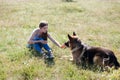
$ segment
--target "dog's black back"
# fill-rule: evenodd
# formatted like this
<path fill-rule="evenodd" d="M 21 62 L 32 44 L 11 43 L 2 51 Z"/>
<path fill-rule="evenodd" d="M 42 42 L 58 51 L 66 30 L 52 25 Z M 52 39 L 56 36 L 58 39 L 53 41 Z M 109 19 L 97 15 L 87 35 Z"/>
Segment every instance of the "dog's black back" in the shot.
<path fill-rule="evenodd" d="M 109 63 L 108 64 L 111 68 L 112 66 L 119 67 L 120 66 L 117 60 L 117 59 L 112 51 L 110 50 L 98 47 L 90 47 L 88 50 L 87 48 L 83 56 L 84 61 L 85 60 L 89 60 L 87 61 L 91 64 L 94 64 L 93 58 L 96 56 L 100 56 L 102 58 L 109 58 Z"/>

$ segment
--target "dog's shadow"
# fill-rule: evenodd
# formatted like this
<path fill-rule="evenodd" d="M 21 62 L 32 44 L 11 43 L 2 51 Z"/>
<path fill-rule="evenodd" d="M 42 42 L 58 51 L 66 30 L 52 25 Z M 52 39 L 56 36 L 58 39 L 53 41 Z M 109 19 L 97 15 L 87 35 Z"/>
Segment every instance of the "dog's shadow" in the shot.
<path fill-rule="evenodd" d="M 95 72 L 104 72 L 104 68 L 96 65 L 86 64 L 76 64 L 76 67 L 79 69 L 87 70 Z"/>
<path fill-rule="evenodd" d="M 59 58 L 62 60 L 66 60 L 73 64 L 74 65 L 80 70 L 80 69 L 85 70 L 89 70 L 95 72 L 103 72 L 104 71 L 102 67 L 96 65 L 85 63 L 86 62 L 78 63 L 78 64 L 73 61 L 72 55 L 65 55 Z"/>

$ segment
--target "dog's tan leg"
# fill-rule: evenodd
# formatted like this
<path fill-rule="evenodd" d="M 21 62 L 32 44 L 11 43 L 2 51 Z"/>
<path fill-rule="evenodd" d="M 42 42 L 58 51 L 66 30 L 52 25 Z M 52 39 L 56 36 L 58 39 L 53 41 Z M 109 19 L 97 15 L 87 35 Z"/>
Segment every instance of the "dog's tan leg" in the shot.
<path fill-rule="evenodd" d="M 102 67 L 104 66 L 103 63 L 103 59 L 99 56 L 95 56 L 93 59 L 95 65 L 98 65 Z"/>
<path fill-rule="evenodd" d="M 73 63 L 77 64 L 81 64 L 79 62 L 78 55 L 74 54 L 73 55 Z"/>
<path fill-rule="evenodd" d="M 104 66 L 108 66 L 109 60 L 111 58 L 107 57 L 109 58 L 103 58 L 103 64 Z"/>

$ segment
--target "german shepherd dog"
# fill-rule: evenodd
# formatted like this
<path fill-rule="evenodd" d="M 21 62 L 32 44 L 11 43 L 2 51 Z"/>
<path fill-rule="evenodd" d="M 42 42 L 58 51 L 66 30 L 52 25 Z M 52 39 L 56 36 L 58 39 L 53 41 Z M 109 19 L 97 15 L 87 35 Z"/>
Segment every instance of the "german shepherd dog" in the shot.
<path fill-rule="evenodd" d="M 118 69 L 120 66 L 119 62 L 118 62 L 116 57 L 113 52 L 113 51 L 103 48 L 99 47 L 95 47 L 86 45 L 82 43 L 80 39 L 77 37 L 75 32 L 73 32 L 73 36 L 70 36 L 68 33 L 68 39 L 69 39 L 68 41 L 64 43 L 66 47 L 70 47 L 72 52 L 73 60 L 74 63 L 79 64 L 86 64 L 84 65 L 90 64 L 99 66 L 103 68 L 108 67 L 113 67 L 113 65 L 115 69 Z"/>

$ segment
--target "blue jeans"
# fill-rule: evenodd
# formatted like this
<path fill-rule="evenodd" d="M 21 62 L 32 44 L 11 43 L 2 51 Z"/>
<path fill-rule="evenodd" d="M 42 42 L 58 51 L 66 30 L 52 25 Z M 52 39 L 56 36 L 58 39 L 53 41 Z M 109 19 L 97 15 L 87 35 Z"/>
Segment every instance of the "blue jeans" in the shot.
<path fill-rule="evenodd" d="M 36 51 L 41 54 L 43 54 L 42 48 L 43 48 L 47 51 L 50 52 L 51 50 L 51 49 L 48 44 L 36 43 L 34 44 L 28 44 L 27 48 L 28 46 L 28 48 L 32 48 Z M 44 40 L 41 38 L 36 38 L 35 41 L 40 40 Z"/>

